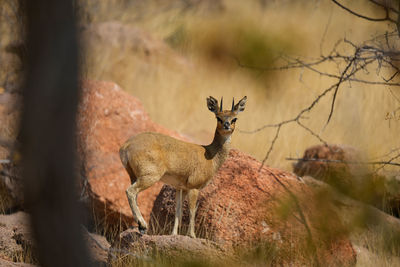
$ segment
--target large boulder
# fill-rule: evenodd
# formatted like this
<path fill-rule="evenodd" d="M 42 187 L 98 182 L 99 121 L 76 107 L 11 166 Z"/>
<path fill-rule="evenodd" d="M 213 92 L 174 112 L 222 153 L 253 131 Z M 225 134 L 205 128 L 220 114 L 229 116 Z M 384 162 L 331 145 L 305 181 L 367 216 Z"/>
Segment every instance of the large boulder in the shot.
<path fill-rule="evenodd" d="M 237 150 L 231 150 L 229 157 L 211 183 L 200 192 L 196 221 L 196 232 L 197 236 L 209 239 L 225 246 L 247 251 L 256 244 L 263 244 L 265 253 L 271 253 L 268 258 L 274 258 L 276 264 L 308 264 L 317 261 L 321 264 L 336 265 L 351 265 L 355 263 L 356 254 L 350 242 L 345 234 L 345 230 L 338 216 L 329 203 L 320 203 L 317 194 L 298 177 L 290 173 L 261 165 L 257 160 Z M 157 198 L 153 210 L 153 215 L 150 222 L 151 232 L 159 234 L 169 234 L 172 229 L 173 219 L 175 211 L 175 189 L 165 185 Z M 182 232 L 185 233 L 188 225 L 188 206 L 185 200 Z"/>
<path fill-rule="evenodd" d="M 112 225 L 121 225 L 125 227 L 133 222 L 133 217 L 127 199 L 125 191 L 131 184 L 130 179 L 119 158 L 119 148 L 128 138 L 142 132 L 149 131 L 162 133 L 178 138 L 183 138 L 175 132 L 166 129 L 152 122 L 139 100 L 125 92 L 117 84 L 110 82 L 101 82 L 87 81 L 82 84 L 83 93 L 78 116 L 79 129 L 78 134 L 79 140 L 78 149 L 83 162 L 82 187 L 85 191 L 95 214 L 99 220 Z M 145 219 L 149 220 L 154 201 L 163 185 L 158 183 L 139 194 L 138 205 Z"/>

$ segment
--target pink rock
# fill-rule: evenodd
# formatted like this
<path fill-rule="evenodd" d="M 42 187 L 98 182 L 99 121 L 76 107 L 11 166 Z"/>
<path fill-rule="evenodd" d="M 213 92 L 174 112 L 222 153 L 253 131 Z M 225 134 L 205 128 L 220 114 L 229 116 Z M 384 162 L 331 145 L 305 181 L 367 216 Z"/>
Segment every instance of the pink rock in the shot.
<path fill-rule="evenodd" d="M 318 206 L 317 197 L 311 188 L 305 184 L 296 176 L 288 172 L 264 166 L 260 169 L 261 164 L 253 158 L 237 150 L 231 150 L 229 157 L 211 183 L 201 191 L 196 218 L 196 232 L 197 236 L 213 240 L 231 247 L 247 247 L 251 244 L 270 242 L 284 251 L 298 251 L 307 246 L 309 235 L 307 228 L 309 228 L 312 238 L 312 242 L 320 263 L 326 263 L 330 265 L 350 265 L 356 262 L 356 254 L 349 240 L 343 233 L 343 228 L 335 212 L 330 207 L 328 202 L 323 205 L 324 211 L 320 211 Z M 168 186 L 164 186 L 154 205 L 152 217 L 150 223 L 152 232 L 158 234 L 169 234 L 172 229 L 173 219 L 175 208 L 175 189 Z M 183 221 L 183 234 L 185 234 L 188 222 L 188 207 L 185 201 Z M 301 211 L 305 218 L 306 224 L 301 223 L 301 216 L 295 201 L 300 205 Z M 307 263 L 297 258 L 292 261 Z M 329 221 L 324 215 L 329 214 Z M 296 197 L 296 200 L 292 199 L 291 194 Z M 328 227 L 329 231 L 325 232 Z"/>

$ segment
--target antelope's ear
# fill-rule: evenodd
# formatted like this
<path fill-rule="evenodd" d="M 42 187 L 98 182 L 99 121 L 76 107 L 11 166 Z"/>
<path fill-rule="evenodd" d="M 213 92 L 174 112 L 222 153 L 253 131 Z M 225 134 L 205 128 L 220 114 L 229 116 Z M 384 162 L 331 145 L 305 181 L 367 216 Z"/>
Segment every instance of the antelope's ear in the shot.
<path fill-rule="evenodd" d="M 218 104 L 218 100 L 214 98 L 211 96 L 207 98 L 207 106 L 210 111 L 216 114 L 218 113 L 219 108 Z"/>
<path fill-rule="evenodd" d="M 244 111 L 247 98 L 247 96 L 243 97 L 235 106 L 234 105 L 233 112 L 237 114 L 240 112 Z"/>

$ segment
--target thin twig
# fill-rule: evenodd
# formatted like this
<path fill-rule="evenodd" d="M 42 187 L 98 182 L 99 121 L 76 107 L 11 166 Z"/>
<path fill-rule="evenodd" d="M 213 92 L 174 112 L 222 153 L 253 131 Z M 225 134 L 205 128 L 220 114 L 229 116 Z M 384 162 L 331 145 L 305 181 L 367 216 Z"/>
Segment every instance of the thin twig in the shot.
<path fill-rule="evenodd" d="M 400 158 L 400 154 L 399 154 L 395 156 L 390 159 L 386 162 L 383 162 L 382 165 L 383 166 L 381 166 L 374 171 L 377 172 L 382 169 L 387 165 L 391 165 L 400 166 L 400 163 L 394 163 L 393 161 L 399 158 Z"/>
<path fill-rule="evenodd" d="M 273 149 L 275 143 L 279 135 L 280 129 L 281 129 L 281 125 L 277 127 L 276 133 L 272 141 L 268 151 L 264 159 L 263 160 L 259 170 L 261 170 L 261 169 L 266 161 L 269 157 L 270 154 Z"/>
<path fill-rule="evenodd" d="M 298 119 L 297 121 L 298 125 L 305 129 L 307 131 L 312 135 L 315 137 L 322 143 L 326 146 L 328 146 L 328 143 L 317 134 L 309 128 L 301 123 Z"/>
<path fill-rule="evenodd" d="M 356 58 L 356 56 L 358 53 L 358 51 L 356 51 L 355 55 L 346 67 L 344 71 L 343 71 L 335 88 L 332 101 L 331 103 L 331 107 L 327 121 L 324 127 L 325 128 L 328 124 L 333 114 L 334 108 L 335 103 L 337 94 L 340 86 L 348 70 L 353 64 Z"/>

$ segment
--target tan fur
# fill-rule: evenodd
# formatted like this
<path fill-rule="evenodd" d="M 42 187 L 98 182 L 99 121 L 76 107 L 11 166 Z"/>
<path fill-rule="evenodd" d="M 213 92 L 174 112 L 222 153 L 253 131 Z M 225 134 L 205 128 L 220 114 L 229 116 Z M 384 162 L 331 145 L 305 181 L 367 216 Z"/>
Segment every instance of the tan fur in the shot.
<path fill-rule="evenodd" d="M 177 189 L 176 198 L 176 210 L 173 234 L 177 234 L 182 211 L 182 203 L 185 197 L 188 196 L 189 202 L 190 214 L 189 235 L 195 238 L 194 227 L 194 221 L 198 194 L 200 189 L 207 185 L 223 163 L 228 155 L 229 151 L 230 138 L 235 128 L 235 122 L 237 114 L 245 108 L 246 96 L 236 105 L 232 105 L 232 109 L 228 111 L 222 111 L 218 105 L 218 101 L 214 97 L 207 98 L 208 109 L 215 114 L 218 122 L 213 141 L 210 145 L 203 146 L 182 141 L 162 134 L 150 132 L 142 133 L 129 139 L 121 146 L 120 151 L 121 161 L 131 178 L 132 184 L 126 191 L 129 203 L 132 210 L 133 214 L 139 225 L 139 229 L 143 232 L 147 230 L 147 225 L 143 218 L 137 205 L 137 194 L 159 181 L 169 184 Z"/>

